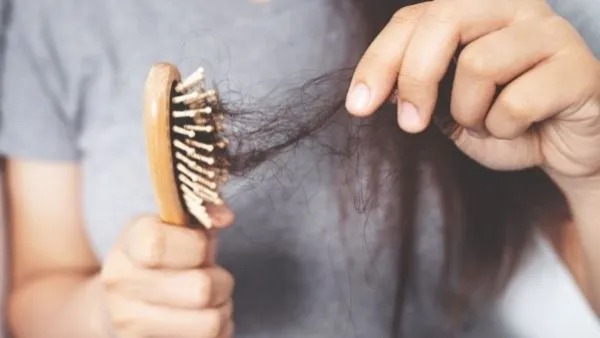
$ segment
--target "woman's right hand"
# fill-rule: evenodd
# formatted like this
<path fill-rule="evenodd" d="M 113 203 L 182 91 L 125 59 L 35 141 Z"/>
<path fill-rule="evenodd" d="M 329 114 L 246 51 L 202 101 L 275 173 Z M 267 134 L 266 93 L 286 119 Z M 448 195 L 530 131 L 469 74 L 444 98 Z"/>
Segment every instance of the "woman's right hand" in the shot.
<path fill-rule="evenodd" d="M 167 225 L 152 217 L 144 217 L 136 221 L 126 229 L 116 246 L 108 256 L 102 268 L 101 278 L 106 294 L 107 307 L 112 325 L 118 337 L 136 338 L 140 337 L 183 337 L 206 338 L 228 338 L 233 336 L 232 305 L 233 277 L 228 271 L 212 263 L 215 236 L 205 231 Z M 221 217 L 221 225 L 231 223 L 233 217 L 229 212 L 228 216 Z"/>

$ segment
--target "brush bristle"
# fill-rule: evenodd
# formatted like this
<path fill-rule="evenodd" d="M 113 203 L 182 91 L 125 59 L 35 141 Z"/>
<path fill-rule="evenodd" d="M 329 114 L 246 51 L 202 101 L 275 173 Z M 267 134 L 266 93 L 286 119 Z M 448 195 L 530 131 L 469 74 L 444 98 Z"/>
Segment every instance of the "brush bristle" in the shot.
<path fill-rule="evenodd" d="M 208 228 L 212 228 L 212 222 L 206 210 L 206 203 L 222 205 L 223 201 L 218 190 L 219 186 L 227 180 L 228 172 L 227 140 L 221 134 L 223 130 L 222 122 L 224 117 L 216 91 L 206 89 L 204 81 L 204 69 L 199 69 L 179 83 L 174 83 L 172 92 L 171 133 L 175 177 L 178 184 L 182 203 L 187 212 L 201 224 Z"/>

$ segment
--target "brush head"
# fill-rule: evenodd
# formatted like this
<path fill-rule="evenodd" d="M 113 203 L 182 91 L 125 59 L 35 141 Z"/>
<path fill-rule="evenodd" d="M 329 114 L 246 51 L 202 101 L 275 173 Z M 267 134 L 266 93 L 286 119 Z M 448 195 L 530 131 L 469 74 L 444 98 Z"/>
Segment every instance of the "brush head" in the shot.
<path fill-rule="evenodd" d="M 216 91 L 206 88 L 203 69 L 199 69 L 182 81 L 178 70 L 171 64 L 159 64 L 152 67 L 147 79 L 145 93 L 145 128 L 148 156 L 161 219 L 168 223 L 178 225 L 213 227 L 206 209 L 207 204 L 223 205 L 223 201 L 218 188 L 227 180 L 229 164 L 226 139 L 222 136 L 223 128 L 223 111 Z"/>

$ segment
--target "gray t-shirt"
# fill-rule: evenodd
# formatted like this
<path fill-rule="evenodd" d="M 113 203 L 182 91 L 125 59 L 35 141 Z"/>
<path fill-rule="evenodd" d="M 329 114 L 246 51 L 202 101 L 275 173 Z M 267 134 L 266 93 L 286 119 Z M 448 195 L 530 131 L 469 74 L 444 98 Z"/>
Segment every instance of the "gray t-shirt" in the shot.
<path fill-rule="evenodd" d="M 58 0 L 17 0 L 14 6 L 13 26 L 9 33 L 2 120 L 0 132 L 0 151 L 11 156 L 54 161 L 79 161 L 83 169 L 85 221 L 91 244 L 101 258 L 108 252 L 122 228 L 139 213 L 156 213 L 143 142 L 142 96 L 145 77 L 152 63 L 163 61 L 176 63 L 185 75 L 202 65 L 224 90 L 226 100 L 260 98 L 275 88 L 290 88 L 322 73 L 352 64 L 366 44 L 357 31 L 352 12 L 345 1 L 326 0 L 218 1 L 113 0 L 97 1 Z M 382 231 L 377 220 L 353 214 L 350 222 L 342 225 L 336 211 L 335 194 L 328 188 L 327 165 L 320 155 L 303 149 L 280 158 L 277 174 L 260 181 L 237 180 L 227 187 L 228 199 L 237 215 L 235 227 L 222 233 L 220 247 L 220 262 L 236 276 L 236 321 L 238 337 L 285 338 L 316 337 L 387 337 L 392 314 L 395 268 L 386 249 L 376 255 Z M 433 227 L 423 232 L 419 253 L 423 261 L 422 276 L 434 275 L 439 262 L 440 233 Z M 424 303 L 415 302 L 408 310 L 414 337 L 435 331 L 435 313 Z M 598 23 L 580 17 L 590 11 L 566 7 L 565 12 L 576 13 L 579 21 L 590 27 Z M 435 225 L 438 216 L 431 207 L 426 214 Z M 595 30 L 583 29 L 589 37 Z"/>
<path fill-rule="evenodd" d="M 320 0 L 254 2 L 245 0 L 213 1 L 186 0 L 174 1 L 157 0 L 57 1 L 19 0 L 15 4 L 4 82 L 7 86 L 0 136 L 0 147 L 7 155 L 42 160 L 79 161 L 83 169 L 85 221 L 90 241 L 99 256 L 103 257 L 112 246 L 122 228 L 140 213 L 157 213 L 148 171 L 142 126 L 142 99 L 145 77 L 153 63 L 165 61 L 177 64 L 184 75 L 202 65 L 223 90 L 224 100 L 259 99 L 274 89 L 295 87 L 316 76 L 354 63 L 365 43 L 356 39 L 351 9 L 340 1 Z M 387 282 L 394 279 L 371 276 L 370 259 L 376 242 L 366 240 L 364 221 L 358 219 L 343 230 L 337 215 L 334 193 L 326 189 L 326 166 L 320 156 L 300 149 L 280 160 L 278 174 L 261 180 L 236 180 L 227 189 L 228 199 L 237 215 L 235 227 L 222 233 L 220 245 L 220 262 L 236 276 L 236 329 L 239 337 L 384 337 L 389 326 L 386 313 L 391 305 Z"/>

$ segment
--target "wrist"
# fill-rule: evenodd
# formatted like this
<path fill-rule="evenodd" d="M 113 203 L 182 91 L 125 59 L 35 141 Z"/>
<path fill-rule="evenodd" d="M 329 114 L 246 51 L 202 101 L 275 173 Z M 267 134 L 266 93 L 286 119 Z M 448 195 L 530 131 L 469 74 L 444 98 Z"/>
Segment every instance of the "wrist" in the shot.
<path fill-rule="evenodd" d="M 571 177 L 547 172 L 550 178 L 554 181 L 570 203 L 582 203 L 596 201 L 600 198 L 600 173 L 591 176 L 579 177 Z M 572 204 L 571 207 L 575 207 Z"/>
<path fill-rule="evenodd" d="M 63 273 L 49 273 L 16 285 L 11 290 L 8 311 L 11 328 L 15 336 L 24 337 L 78 337 L 101 338 L 113 337 L 111 324 L 106 326 L 107 310 L 104 292 L 95 274 Z"/>
<path fill-rule="evenodd" d="M 576 249 L 580 256 L 570 266 L 579 266 L 578 270 L 580 275 L 579 282 L 591 305 L 598 315 L 600 312 L 600 269 L 598 269 L 600 260 L 600 244 L 598 240 L 600 237 L 600 175 L 576 178 L 572 177 L 553 177 L 550 175 L 554 181 L 562 191 L 569 205 L 576 230 L 578 239 L 575 245 L 580 247 Z"/>
<path fill-rule="evenodd" d="M 102 338 L 115 336 L 115 332 L 110 315 L 106 298 L 106 293 L 99 275 L 97 274 L 88 281 L 84 288 L 87 295 L 94 306 L 91 314 L 89 317 L 88 327 L 92 333 L 90 336 Z"/>

